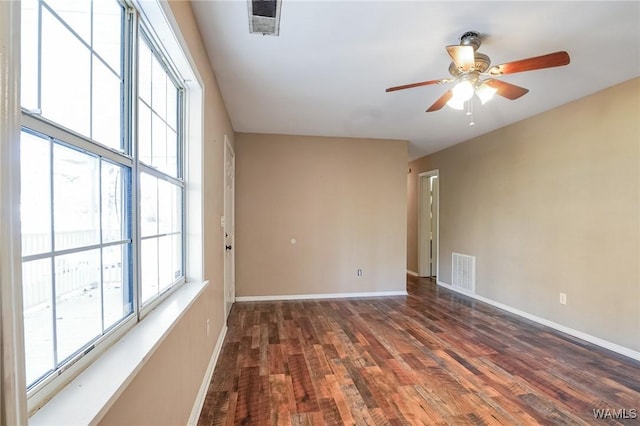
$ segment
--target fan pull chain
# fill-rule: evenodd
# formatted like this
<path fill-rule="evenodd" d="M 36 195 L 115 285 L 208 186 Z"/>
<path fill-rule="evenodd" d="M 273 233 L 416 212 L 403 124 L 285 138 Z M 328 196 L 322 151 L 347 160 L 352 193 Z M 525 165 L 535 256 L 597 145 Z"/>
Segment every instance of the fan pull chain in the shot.
<path fill-rule="evenodd" d="M 474 120 L 473 119 L 473 97 L 468 100 L 468 108 L 466 114 L 468 117 L 469 115 L 469 126 L 474 126 L 475 124 Z"/>

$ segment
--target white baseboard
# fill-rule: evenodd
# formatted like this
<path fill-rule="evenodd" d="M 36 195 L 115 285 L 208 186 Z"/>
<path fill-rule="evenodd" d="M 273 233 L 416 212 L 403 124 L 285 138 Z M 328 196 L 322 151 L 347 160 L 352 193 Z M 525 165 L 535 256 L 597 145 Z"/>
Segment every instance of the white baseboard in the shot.
<path fill-rule="evenodd" d="M 640 352 L 631 349 L 588 334 L 565 326 L 520 310 L 474 293 L 468 292 L 464 290 L 456 288 L 447 283 L 438 280 L 437 284 L 456 292 L 470 297 L 498 308 L 551 328 L 609 350 L 636 360 L 640 360 Z"/>
<path fill-rule="evenodd" d="M 334 293 L 312 294 L 284 295 L 256 296 L 246 296 L 236 297 L 236 302 L 276 301 L 291 300 L 327 299 L 344 298 L 382 297 L 391 296 L 407 296 L 407 291 L 385 291 L 383 292 L 367 292 L 345 293 Z"/>
<path fill-rule="evenodd" d="M 228 328 L 226 323 L 219 335 L 202 382 L 193 407 L 191 414 L 187 423 L 188 426 L 193 426 L 197 425 L 204 403 L 212 376 L 219 356 L 221 352 L 222 347 Z"/>
<path fill-rule="evenodd" d="M 406 273 L 411 276 L 418 277 L 418 273 L 410 270 L 407 270 Z"/>

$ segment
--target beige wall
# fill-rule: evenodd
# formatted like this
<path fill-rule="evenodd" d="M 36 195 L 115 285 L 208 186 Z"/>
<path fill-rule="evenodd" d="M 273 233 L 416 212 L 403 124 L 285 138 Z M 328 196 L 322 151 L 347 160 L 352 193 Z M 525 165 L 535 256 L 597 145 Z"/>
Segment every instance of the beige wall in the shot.
<path fill-rule="evenodd" d="M 105 416 L 102 425 L 171 425 L 186 424 L 204 376 L 217 339 L 224 326 L 223 272 L 222 231 L 219 225 L 219 219 L 223 214 L 223 159 L 224 135 L 227 134 L 233 144 L 234 133 L 198 30 L 189 1 L 171 1 L 170 6 L 204 83 L 204 168 L 203 200 L 204 216 L 204 275 L 211 282 L 206 290 L 185 314 L 176 326 Z M 206 339 L 206 319 L 210 319 L 211 335 Z"/>
<path fill-rule="evenodd" d="M 419 173 L 438 168 L 440 172 L 440 281 L 451 283 L 451 255 L 452 251 L 476 256 L 477 294 L 529 313 L 634 350 L 640 351 L 640 79 L 634 79 L 625 83 L 412 162 L 408 183 L 408 270 L 417 271 L 417 194 Z M 559 304 L 559 292 L 567 293 L 568 304 L 564 306 Z"/>
<path fill-rule="evenodd" d="M 206 332 L 206 319 L 211 317 L 211 313 L 219 310 L 220 303 L 215 296 L 216 292 L 211 286 L 203 293 L 149 359 L 106 414 L 100 421 L 100 425 L 109 426 L 121 425 L 142 426 L 163 426 L 186 425 L 192 410 L 210 358 L 216 338 L 214 333 L 207 341 Z"/>
<path fill-rule="evenodd" d="M 237 263 L 236 278 L 237 296 L 259 296 L 396 291 L 405 291 L 406 237 L 406 201 L 407 141 L 248 134 L 238 133 L 236 137 L 236 246 Z M 363 269 L 363 277 L 355 275 L 358 268 Z"/>

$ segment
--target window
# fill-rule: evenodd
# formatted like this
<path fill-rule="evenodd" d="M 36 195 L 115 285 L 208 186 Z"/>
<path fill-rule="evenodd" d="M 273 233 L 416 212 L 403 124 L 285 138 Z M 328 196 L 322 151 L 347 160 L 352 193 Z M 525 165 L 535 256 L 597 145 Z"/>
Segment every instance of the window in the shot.
<path fill-rule="evenodd" d="M 140 177 L 141 239 L 142 269 L 141 282 L 141 300 L 143 304 L 150 300 L 183 276 L 182 253 L 183 244 L 182 229 L 182 214 L 183 184 L 179 178 L 181 171 L 179 157 L 181 143 L 179 135 L 180 89 L 163 63 L 161 58 L 154 50 L 148 38 L 143 31 L 138 41 L 138 73 L 140 77 L 138 85 L 138 140 Z"/>
<path fill-rule="evenodd" d="M 125 192 L 130 180 L 130 169 L 66 145 L 50 137 L 24 130 L 21 137 L 21 175 L 22 195 L 21 206 L 23 261 L 23 297 L 27 382 L 32 385 L 62 365 L 105 333 L 108 329 L 133 312 L 131 280 L 128 279 L 131 270 L 130 199 Z"/>
<path fill-rule="evenodd" d="M 184 217 L 185 183 L 183 176 L 184 90 L 175 67 L 132 8 L 115 0 L 22 0 L 22 69 L 21 199 L 23 298 L 27 387 L 30 395 L 40 392 L 77 361 L 102 344 L 124 324 L 135 321 L 184 281 L 185 223 Z"/>
<path fill-rule="evenodd" d="M 124 8 L 113 0 L 45 0 L 24 0 L 22 8 L 22 74 L 21 79 L 22 107 L 37 113 L 63 127 L 112 148 L 123 151 L 122 117 L 123 111 L 123 75 L 124 67 L 123 54 Z"/>

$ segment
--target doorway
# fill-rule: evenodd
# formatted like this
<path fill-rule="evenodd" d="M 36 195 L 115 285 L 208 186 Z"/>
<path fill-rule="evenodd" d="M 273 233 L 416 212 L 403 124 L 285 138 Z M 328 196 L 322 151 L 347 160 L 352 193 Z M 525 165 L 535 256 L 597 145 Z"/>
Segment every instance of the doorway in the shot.
<path fill-rule="evenodd" d="M 223 223 L 224 239 L 224 280 L 225 318 L 227 318 L 235 300 L 235 154 L 226 134 L 223 140 L 225 140 L 224 159 L 225 163 L 224 178 L 224 219 Z"/>
<path fill-rule="evenodd" d="M 418 275 L 421 277 L 438 277 L 439 227 L 439 170 L 434 170 L 419 174 L 419 195 L 418 212 L 419 216 L 418 237 L 419 244 L 418 245 L 419 266 Z"/>

